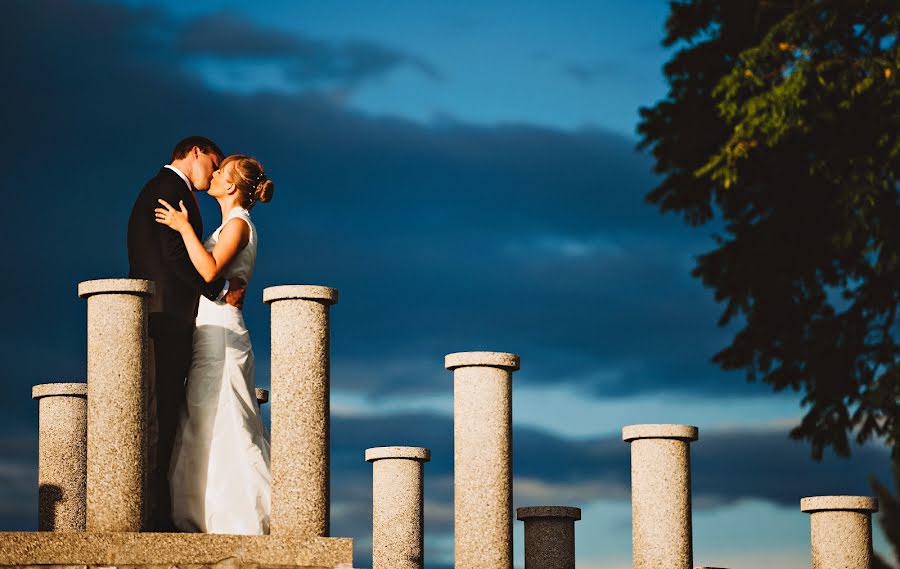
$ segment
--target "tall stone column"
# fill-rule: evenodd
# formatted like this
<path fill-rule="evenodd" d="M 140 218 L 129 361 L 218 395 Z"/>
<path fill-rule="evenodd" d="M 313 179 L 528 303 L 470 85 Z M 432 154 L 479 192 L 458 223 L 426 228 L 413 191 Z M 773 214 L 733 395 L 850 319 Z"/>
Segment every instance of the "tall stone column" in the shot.
<path fill-rule="evenodd" d="M 872 544 L 871 513 L 879 511 L 876 498 L 865 496 L 817 496 L 802 498 L 801 503 L 801 511 L 811 514 L 810 518 L 811 530 L 811 552 L 813 569 L 870 569 L 873 555 Z"/>
<path fill-rule="evenodd" d="M 524 546 L 525 569 L 575 569 L 575 522 L 581 519 L 581 509 L 576 507 L 556 506 L 533 506 L 517 508 L 517 519 L 524 521 Z"/>
<path fill-rule="evenodd" d="M 373 465 L 373 506 L 372 569 L 422 569 L 424 564 L 423 548 L 423 463 L 430 461 L 430 450 L 426 448 L 394 446 L 370 448 L 365 451 L 365 459 Z"/>
<path fill-rule="evenodd" d="M 698 439 L 699 431 L 695 426 L 666 424 L 643 424 L 623 427 L 623 440 L 631 444 L 632 520 L 633 557 L 635 569 L 692 569 L 691 477 L 690 472 L 690 443 Z"/>
<path fill-rule="evenodd" d="M 510 569 L 512 565 L 512 423 L 511 388 L 512 372 L 519 369 L 519 356 L 510 353 L 490 352 L 462 352 L 446 355 L 444 367 L 454 371 L 454 445 L 455 569 Z"/>
<path fill-rule="evenodd" d="M 271 390 L 274 395 L 271 401 L 271 465 L 272 481 L 271 534 L 311 537 L 326 537 L 329 533 L 329 480 L 330 344 L 329 319 L 330 306 L 338 302 L 338 290 L 329 287 L 305 285 L 285 285 L 266 288 L 263 292 L 263 301 L 271 306 Z"/>
<path fill-rule="evenodd" d="M 35 385 L 32 390 L 32 398 L 39 401 L 38 518 L 39 531 L 80 532 L 85 530 L 86 516 L 87 420 L 87 385 L 83 383 L 51 383 Z"/>
<path fill-rule="evenodd" d="M 131 279 L 104 279 L 81 282 L 78 288 L 79 296 L 87 299 L 88 425 L 86 528 L 92 532 L 131 532 L 140 530 L 145 512 L 144 480 L 147 463 L 147 406 L 148 388 L 153 366 L 147 327 L 150 301 L 155 291 L 155 284 L 151 281 Z"/>

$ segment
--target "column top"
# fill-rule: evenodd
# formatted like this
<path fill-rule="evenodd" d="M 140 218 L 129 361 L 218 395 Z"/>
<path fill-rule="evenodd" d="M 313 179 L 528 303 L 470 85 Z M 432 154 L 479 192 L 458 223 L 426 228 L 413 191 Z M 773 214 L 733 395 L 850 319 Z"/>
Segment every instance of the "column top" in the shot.
<path fill-rule="evenodd" d="M 696 426 L 681 424 L 638 424 L 623 427 L 622 435 L 623 441 L 630 442 L 639 439 L 653 438 L 670 439 L 677 439 L 689 442 L 698 440 L 699 436 L 699 430 Z"/>
<path fill-rule="evenodd" d="M 50 383 L 34 385 L 32 389 L 32 399 L 36 400 L 44 397 L 55 396 L 70 396 L 87 397 L 87 383 L 74 383 Z"/>
<path fill-rule="evenodd" d="M 265 403 L 269 401 L 269 391 L 265 389 L 261 388 L 255 388 L 255 396 L 259 404 Z"/>
<path fill-rule="evenodd" d="M 103 279 L 84 281 L 78 284 L 78 296 L 84 298 L 98 294 L 134 294 L 148 296 L 153 296 L 157 290 L 154 282 L 147 280 L 118 278 L 120 279 Z"/>
<path fill-rule="evenodd" d="M 581 509 L 576 507 L 562 506 L 531 506 L 527 507 L 521 507 L 516 509 L 516 516 L 518 520 L 524 520 L 532 518 L 560 518 L 571 519 L 576 521 L 581 519 Z"/>
<path fill-rule="evenodd" d="M 878 512 L 878 503 L 876 498 L 867 496 L 834 495 L 836 496 L 823 496 L 805 497 L 800 500 L 800 508 L 802 512 L 811 513 L 819 511 L 842 510 Z"/>
<path fill-rule="evenodd" d="M 374 447 L 365 450 L 365 458 L 366 462 L 373 462 L 382 459 L 411 459 L 418 460 L 424 463 L 430 461 L 431 453 L 429 449 L 421 447 L 395 446 L 388 446 L 384 447 Z"/>
<path fill-rule="evenodd" d="M 263 290 L 263 302 L 266 304 L 281 300 L 296 299 L 324 301 L 333 304 L 337 304 L 338 300 L 338 290 L 330 287 L 315 285 L 280 285 L 276 286 L 268 287 Z"/>
<path fill-rule="evenodd" d="M 462 367 L 478 366 L 485 367 L 497 367 L 514 371 L 520 369 L 520 359 L 518 355 L 504 352 L 474 351 L 470 352 L 458 352 L 445 355 L 445 369 L 452 370 Z"/>

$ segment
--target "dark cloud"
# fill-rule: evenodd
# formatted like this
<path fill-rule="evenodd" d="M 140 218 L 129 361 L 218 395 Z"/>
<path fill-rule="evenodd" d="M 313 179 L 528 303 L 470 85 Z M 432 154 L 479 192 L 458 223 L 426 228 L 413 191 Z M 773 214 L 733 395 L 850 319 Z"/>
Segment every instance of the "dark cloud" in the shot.
<path fill-rule="evenodd" d="M 623 65 L 609 61 L 592 63 L 590 64 L 581 64 L 575 63 L 569 64 L 563 67 L 564 73 L 584 85 L 590 85 L 610 76 L 619 76 L 624 72 Z"/>
<path fill-rule="evenodd" d="M 740 379 L 718 372 L 707 360 L 727 339 L 714 325 L 718 310 L 688 273 L 691 254 L 708 246 L 707 236 L 682 227 L 678 220 L 659 216 L 641 200 L 654 181 L 646 158 L 634 152 L 632 141 L 602 130 L 560 131 L 523 125 L 480 126 L 450 121 L 432 125 L 355 113 L 314 92 L 296 96 L 260 93 L 250 97 L 214 92 L 151 48 L 163 15 L 98 4 L 15 2 L 0 31 L 18 49 L 7 65 L 14 86 L 1 94 L 0 115 L 17 138 L 4 138 L 4 156 L 15 158 L 17 172 L 25 172 L 7 196 L 7 232 L 24 246 L 10 248 L 5 262 L 14 274 L 1 285 L 13 326 L 0 333 L 11 362 L 5 381 L 23 403 L 32 383 L 83 378 L 85 309 L 74 293 L 78 280 L 126 274 L 124 225 L 135 193 L 165 160 L 174 141 L 191 132 L 212 135 L 226 151 L 248 151 L 262 159 L 277 187 L 277 200 L 253 210 L 263 241 L 246 311 L 258 358 L 258 384 L 268 384 L 268 311 L 257 299 L 263 286 L 295 282 L 318 283 L 339 287 L 342 300 L 333 310 L 334 388 L 383 397 L 438 391 L 447 384 L 442 355 L 453 351 L 479 349 L 515 351 L 523 356 L 522 383 L 568 383 L 590 394 L 613 396 L 650 392 L 688 392 L 715 396 L 749 392 Z M 67 18 L 110 23 L 85 34 Z M 201 196 L 208 230 L 215 225 L 215 207 Z"/>
<path fill-rule="evenodd" d="M 176 47 L 180 52 L 193 56 L 207 56 L 227 60 L 269 60 L 282 64 L 286 77 L 301 84 L 313 81 L 338 81 L 351 84 L 382 75 L 399 67 L 409 67 L 432 79 L 440 78 L 437 69 L 422 58 L 372 42 L 358 40 L 342 43 L 332 43 L 269 27 L 265 27 L 244 16 L 227 11 L 199 17 L 189 22 L 180 30 L 176 39 Z"/>

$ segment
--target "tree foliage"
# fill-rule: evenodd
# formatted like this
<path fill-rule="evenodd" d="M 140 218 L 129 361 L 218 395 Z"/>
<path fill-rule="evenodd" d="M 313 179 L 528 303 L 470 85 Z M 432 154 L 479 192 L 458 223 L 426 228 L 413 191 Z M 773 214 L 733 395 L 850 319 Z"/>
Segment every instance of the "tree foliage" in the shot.
<path fill-rule="evenodd" d="M 817 458 L 827 447 L 848 455 L 850 436 L 862 443 L 874 437 L 885 440 L 896 452 L 900 431 L 900 353 L 896 308 L 900 299 L 900 207 L 897 175 L 900 170 L 900 47 L 900 4 L 893 0 L 686 0 L 672 3 L 664 44 L 677 48 L 664 70 L 670 85 L 668 96 L 652 107 L 641 109 L 641 146 L 652 151 L 661 182 L 646 198 L 665 212 L 679 212 L 689 224 L 700 225 L 719 217 L 722 225 L 715 248 L 698 257 L 694 272 L 724 306 L 720 323 L 738 322 L 740 327 L 730 344 L 713 357 L 722 368 L 745 370 L 749 380 L 769 383 L 776 391 L 789 388 L 802 392 L 805 415 L 791 436 L 809 441 Z"/>
<path fill-rule="evenodd" d="M 871 482 L 879 503 L 879 522 L 886 537 L 893 547 L 893 552 L 896 560 L 900 561 L 900 494 L 892 495 L 886 485 L 873 478 Z M 893 466 L 893 475 L 894 485 L 900 493 L 900 453 L 894 455 Z M 873 560 L 872 569 L 893 569 L 885 560 L 876 554 Z"/>

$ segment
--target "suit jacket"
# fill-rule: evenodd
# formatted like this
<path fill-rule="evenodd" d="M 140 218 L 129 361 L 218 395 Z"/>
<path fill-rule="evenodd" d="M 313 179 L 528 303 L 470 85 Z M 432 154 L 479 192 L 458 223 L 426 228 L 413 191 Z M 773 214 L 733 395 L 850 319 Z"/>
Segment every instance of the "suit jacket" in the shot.
<path fill-rule="evenodd" d="M 167 168 L 162 168 L 159 173 L 144 186 L 136 200 L 129 218 L 127 244 L 130 269 L 128 278 L 145 279 L 155 281 L 157 288 L 151 312 L 151 337 L 165 331 L 184 333 L 192 329 L 197 312 L 200 293 L 214 301 L 223 288 L 226 280 L 221 278 L 207 284 L 191 263 L 181 235 L 172 229 L 156 222 L 154 210 L 161 206 L 157 200 L 162 198 L 177 209 L 179 201 L 183 201 L 188 211 L 189 220 L 196 234 L 202 236 L 202 222 L 197 204 L 186 184 L 175 172 Z"/>

